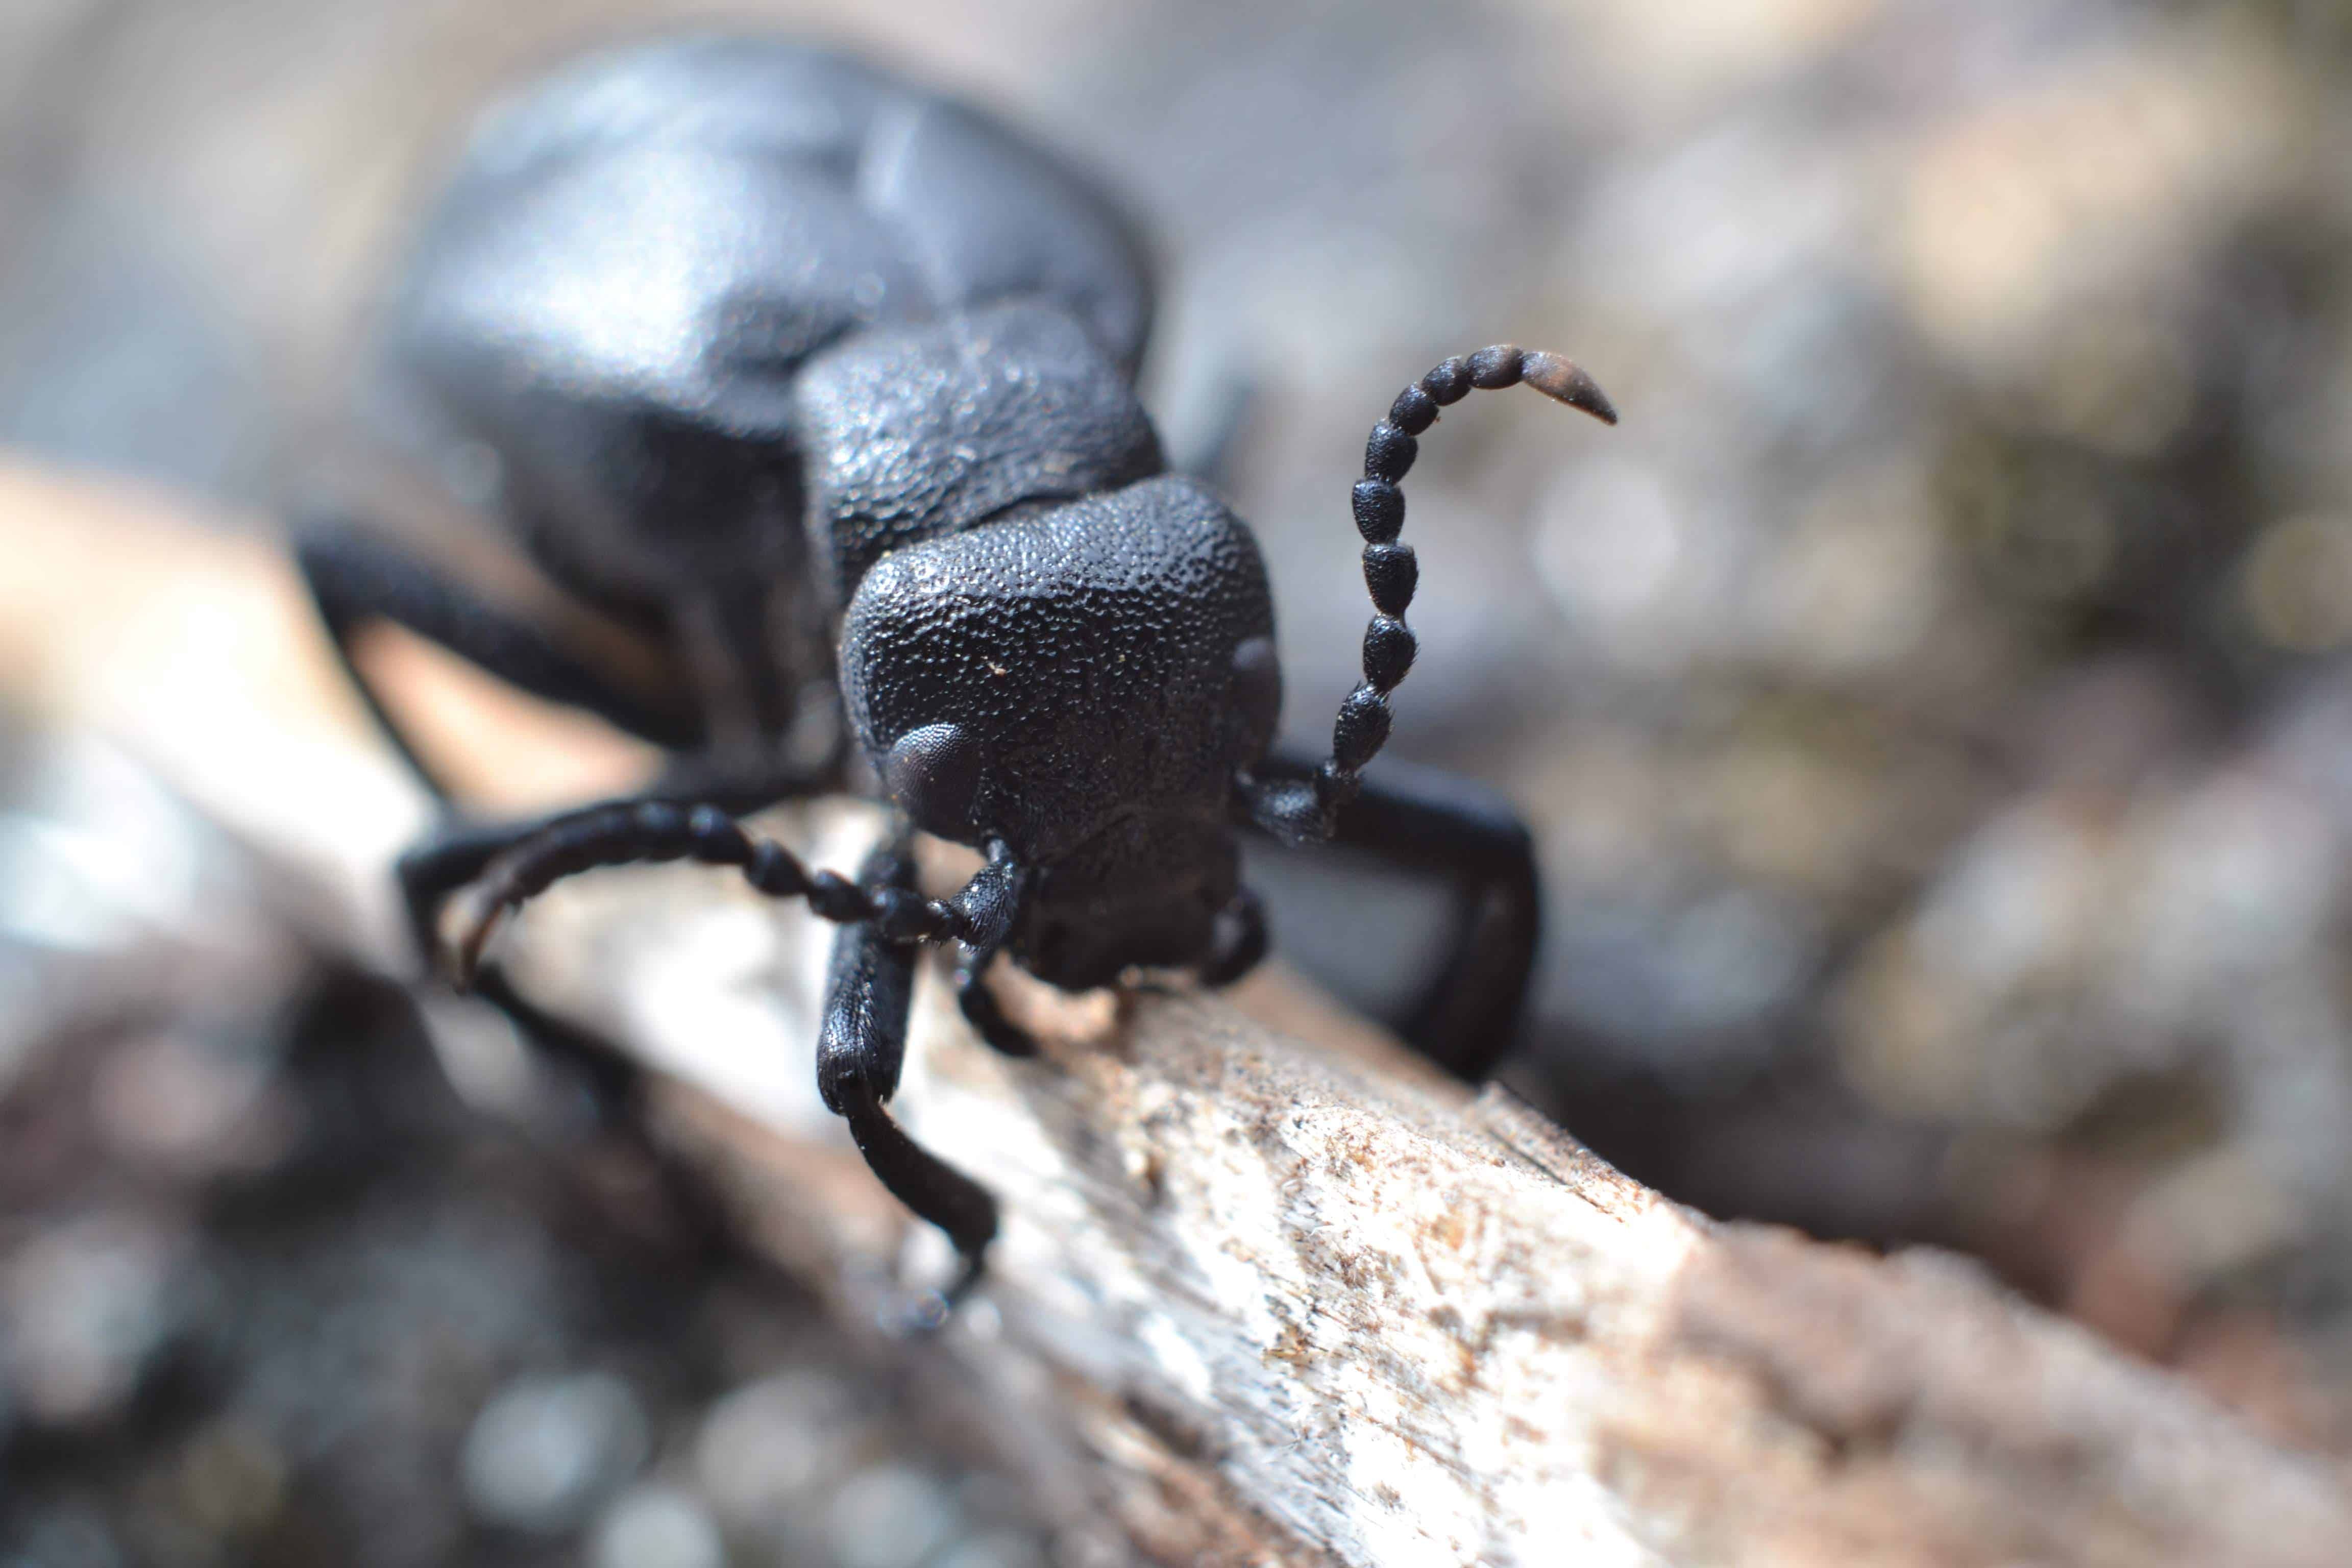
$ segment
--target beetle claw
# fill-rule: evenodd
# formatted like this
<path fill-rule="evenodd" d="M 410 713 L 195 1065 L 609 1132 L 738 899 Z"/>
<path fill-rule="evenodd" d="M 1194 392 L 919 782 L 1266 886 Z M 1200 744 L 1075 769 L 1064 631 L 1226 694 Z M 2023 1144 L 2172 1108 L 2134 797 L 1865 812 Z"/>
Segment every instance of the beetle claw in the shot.
<path fill-rule="evenodd" d="M 505 923 L 514 906 L 504 900 L 488 901 L 486 909 L 480 900 L 470 901 L 461 916 L 457 939 L 448 949 L 448 963 L 453 987 L 461 994 L 470 993 L 475 986 L 482 955 L 488 943 Z"/>

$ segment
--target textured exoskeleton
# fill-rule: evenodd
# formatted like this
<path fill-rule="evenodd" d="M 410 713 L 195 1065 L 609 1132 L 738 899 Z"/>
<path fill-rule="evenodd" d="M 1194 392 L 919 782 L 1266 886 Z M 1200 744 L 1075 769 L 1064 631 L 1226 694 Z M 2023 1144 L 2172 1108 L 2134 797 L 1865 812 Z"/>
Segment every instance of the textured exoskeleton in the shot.
<path fill-rule="evenodd" d="M 1236 826 L 1298 843 L 1340 840 L 1461 879 L 1475 908 L 1415 1033 L 1425 1050 L 1475 1076 L 1507 1042 L 1534 946 L 1537 893 L 1528 837 L 1513 817 L 1463 788 L 1397 791 L 1363 779 L 1415 646 L 1402 619 L 1416 579 L 1398 485 L 1438 409 L 1477 387 L 1521 383 L 1608 418 L 1599 390 L 1558 356 L 1503 347 L 1445 362 L 1404 392 L 1373 432 L 1353 503 L 1376 615 L 1327 761 L 1270 757 L 1282 689 L 1265 573 L 1251 531 L 1202 483 L 1171 474 L 1133 385 L 1150 301 L 1139 246 L 1108 201 L 1053 157 L 988 117 L 843 57 L 768 39 L 710 37 L 644 44 L 563 69 L 484 120 L 425 224 L 385 312 L 385 422 L 473 497 L 481 526 L 457 549 L 433 550 L 342 515 L 306 522 L 298 552 L 329 628 L 392 740 L 434 781 L 351 654 L 360 626 L 395 621 L 537 696 L 590 710 L 673 756 L 646 794 L 525 823 L 453 822 L 401 865 L 418 941 L 431 952 L 449 895 L 472 884 L 457 956 L 469 974 L 499 915 L 572 871 L 632 860 L 687 858 L 739 868 L 753 885 L 842 923 L 817 1068 L 824 1093 L 893 1192 L 951 1235 L 974 1277 L 996 1219 L 987 1194 L 908 1142 L 882 1108 L 897 1086 L 918 951 L 951 942 L 964 1012 L 1000 1050 L 1033 1048 L 994 1006 L 983 973 L 1000 951 L 1049 984 L 1087 989 L 1150 965 L 1229 982 L 1265 952 L 1264 918 L 1240 879 Z M 809 868 L 733 820 L 759 805 L 847 785 L 854 742 L 903 825 L 855 879 Z M 906 835 L 918 830 L 979 848 L 987 864 L 952 900 L 916 888 Z M 527 1019 L 528 1005 L 485 969 L 484 990 Z"/>

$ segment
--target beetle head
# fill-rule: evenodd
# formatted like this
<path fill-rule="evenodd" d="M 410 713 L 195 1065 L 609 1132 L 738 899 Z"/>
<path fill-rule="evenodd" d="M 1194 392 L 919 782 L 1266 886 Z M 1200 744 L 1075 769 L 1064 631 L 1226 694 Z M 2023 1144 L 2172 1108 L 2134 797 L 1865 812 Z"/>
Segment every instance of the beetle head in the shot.
<path fill-rule="evenodd" d="M 1170 947 L 1233 893 L 1233 852 L 1225 825 L 1234 775 L 1255 763 L 1270 742 L 1281 698 L 1269 595 L 1260 557 L 1247 530 L 1209 492 L 1186 479 L 1160 477 L 1041 513 L 927 541 L 887 555 L 867 573 L 846 614 L 841 649 L 843 688 L 850 721 L 889 792 L 921 829 L 968 845 L 1001 840 L 1037 872 L 1039 906 L 1094 910 L 1097 925 L 1130 927 L 1137 949 Z M 1140 952 L 1129 963 L 1173 961 Z"/>

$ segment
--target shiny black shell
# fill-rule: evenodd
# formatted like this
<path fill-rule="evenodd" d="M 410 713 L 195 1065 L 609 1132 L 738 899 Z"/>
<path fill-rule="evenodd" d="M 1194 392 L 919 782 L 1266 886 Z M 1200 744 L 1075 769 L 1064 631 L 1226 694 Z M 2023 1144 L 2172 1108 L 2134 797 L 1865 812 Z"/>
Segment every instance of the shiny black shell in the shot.
<path fill-rule="evenodd" d="M 656 605 L 736 576 L 799 574 L 807 554 L 793 381 L 810 356 L 876 325 L 930 321 L 998 300 L 1030 297 L 1057 304 L 1125 381 L 1145 345 L 1150 291 L 1137 240 L 1104 197 L 1050 154 L 987 116 L 839 55 L 771 38 L 709 37 L 654 42 L 589 58 L 546 78 L 484 121 L 424 226 L 390 310 L 386 358 L 395 402 L 431 446 L 476 468 L 485 448 L 497 461 L 493 513 L 561 583 L 608 606 Z"/>

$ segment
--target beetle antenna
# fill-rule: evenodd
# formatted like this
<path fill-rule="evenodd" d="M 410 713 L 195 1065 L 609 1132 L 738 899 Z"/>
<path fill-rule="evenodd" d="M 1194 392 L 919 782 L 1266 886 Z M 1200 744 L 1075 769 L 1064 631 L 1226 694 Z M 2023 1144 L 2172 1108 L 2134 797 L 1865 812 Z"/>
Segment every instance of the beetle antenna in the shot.
<path fill-rule="evenodd" d="M 1411 670 L 1418 643 L 1403 619 L 1417 587 L 1418 567 L 1413 549 L 1399 541 L 1406 511 L 1401 482 L 1417 458 L 1418 437 L 1438 420 L 1439 411 L 1478 389 L 1506 388 L 1521 383 L 1613 426 L 1618 416 L 1609 398 L 1584 371 L 1559 354 L 1498 344 L 1444 361 L 1404 389 L 1368 437 L 1363 478 L 1352 487 L 1352 514 L 1364 542 L 1364 578 L 1375 608 L 1362 644 L 1362 681 L 1341 703 L 1333 731 L 1332 754 L 1318 767 L 1311 784 L 1267 782 L 1255 787 L 1252 814 L 1278 836 L 1298 841 L 1330 837 L 1339 810 L 1360 793 L 1361 772 L 1385 743 L 1392 722 L 1388 696 Z"/>

